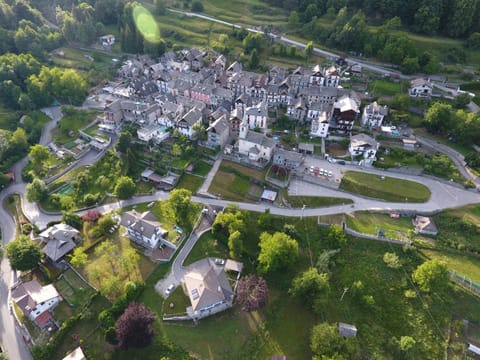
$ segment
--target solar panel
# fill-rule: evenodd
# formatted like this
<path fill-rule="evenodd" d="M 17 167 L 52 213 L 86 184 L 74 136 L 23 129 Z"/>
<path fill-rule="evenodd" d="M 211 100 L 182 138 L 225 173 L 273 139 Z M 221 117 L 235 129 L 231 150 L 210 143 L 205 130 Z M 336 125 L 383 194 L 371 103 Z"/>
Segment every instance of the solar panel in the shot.
<path fill-rule="evenodd" d="M 199 298 L 199 294 L 197 289 L 196 288 L 191 291 L 193 301 L 194 300 L 195 300 Z"/>

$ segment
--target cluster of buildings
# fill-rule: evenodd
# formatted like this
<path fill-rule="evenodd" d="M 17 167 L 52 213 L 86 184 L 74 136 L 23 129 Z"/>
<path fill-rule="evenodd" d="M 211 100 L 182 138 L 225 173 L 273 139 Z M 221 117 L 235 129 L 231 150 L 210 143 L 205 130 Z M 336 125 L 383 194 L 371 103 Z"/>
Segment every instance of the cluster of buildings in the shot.
<path fill-rule="evenodd" d="M 201 130 L 206 132 L 206 137 L 202 140 L 204 147 L 225 149 L 227 153 L 234 153 L 256 162 L 270 162 L 276 150 L 276 143 L 269 133 L 269 127 L 274 120 L 268 116 L 280 106 L 286 109 L 286 114 L 291 120 L 310 127 L 310 136 L 325 138 L 332 132 L 349 134 L 356 119 L 362 116 L 362 124 L 369 127 L 380 126 L 389 109 L 374 103 L 366 107 L 362 115 L 360 110 L 361 100 L 355 92 L 343 89 L 340 85 L 341 71 L 334 66 L 315 66 L 311 69 L 298 68 L 291 72 L 276 66 L 271 67 L 267 73 L 259 74 L 243 70 L 242 65 L 236 61 L 228 66 L 225 56 L 190 48 L 177 55 L 170 51 L 163 55 L 159 63 L 154 63 L 146 56 L 125 62 L 118 72 L 123 82 L 106 86 L 103 90 L 111 95 L 114 100 L 106 105 L 100 127 L 107 131 L 117 131 L 125 120 L 136 124 L 138 137 L 141 141 L 159 143 L 168 137 L 173 128 L 189 138 L 195 138 Z"/>

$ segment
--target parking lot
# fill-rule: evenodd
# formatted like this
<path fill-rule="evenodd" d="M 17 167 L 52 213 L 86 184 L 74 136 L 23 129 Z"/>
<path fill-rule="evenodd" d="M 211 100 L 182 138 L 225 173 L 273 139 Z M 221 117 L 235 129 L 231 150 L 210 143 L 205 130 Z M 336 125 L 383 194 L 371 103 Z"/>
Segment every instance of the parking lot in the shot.
<path fill-rule="evenodd" d="M 309 176 L 333 183 L 339 184 L 343 176 L 342 171 L 342 165 L 337 164 L 328 162 L 327 160 L 323 160 L 311 157 L 306 157 L 303 167 L 303 171 L 302 171 L 305 176 Z"/>

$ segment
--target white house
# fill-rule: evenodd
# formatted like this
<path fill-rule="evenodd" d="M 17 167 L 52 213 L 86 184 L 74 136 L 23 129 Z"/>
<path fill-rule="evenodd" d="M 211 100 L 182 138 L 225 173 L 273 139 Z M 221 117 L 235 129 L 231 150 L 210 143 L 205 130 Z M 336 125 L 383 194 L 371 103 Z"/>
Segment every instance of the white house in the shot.
<path fill-rule="evenodd" d="M 137 130 L 137 134 L 138 138 L 142 141 L 147 142 L 151 140 L 155 141 L 158 145 L 160 143 L 169 137 L 169 133 L 165 129 L 164 127 L 156 123 L 152 123 L 152 124 L 144 126 L 138 129 Z"/>
<path fill-rule="evenodd" d="M 353 157 L 361 156 L 364 158 L 361 162 L 365 165 L 370 165 L 376 160 L 375 156 L 378 149 L 379 145 L 373 138 L 365 134 L 358 134 L 350 137 L 349 153 Z"/>
<path fill-rule="evenodd" d="M 381 127 L 384 117 L 388 114 L 388 110 L 387 106 L 381 106 L 376 101 L 366 106 L 365 106 L 361 119 L 361 125 L 365 127 L 371 127 L 369 128 L 377 127 Z"/>
<path fill-rule="evenodd" d="M 417 97 L 424 98 L 428 99 L 431 98 L 433 90 L 432 84 L 428 80 L 421 78 L 417 78 L 419 79 L 412 80 L 410 84 L 409 92 L 409 96 L 412 97 Z"/>
<path fill-rule="evenodd" d="M 311 130 L 310 132 L 311 136 L 316 137 L 326 138 L 328 134 L 330 114 L 325 111 L 324 111 L 320 113 L 316 119 L 312 120 L 311 126 Z"/>
<path fill-rule="evenodd" d="M 248 129 L 248 124 L 245 122 L 243 122 L 240 127 L 240 131 L 238 143 L 238 152 L 243 155 L 248 156 L 249 159 L 253 161 L 260 161 L 269 162 L 271 159 L 273 150 L 275 146 L 275 141 L 263 134 Z"/>
<path fill-rule="evenodd" d="M 196 108 L 192 108 L 191 110 L 187 112 L 184 116 L 178 118 L 176 123 L 176 127 L 182 134 L 191 138 L 194 132 L 194 125 L 202 125 L 202 112 Z"/>
<path fill-rule="evenodd" d="M 21 284 L 12 290 L 12 299 L 27 317 L 35 323 L 42 329 L 50 325 L 53 321 L 51 310 L 56 307 L 62 298 L 52 284 L 43 286 L 36 280 L 34 280 Z"/>
<path fill-rule="evenodd" d="M 167 230 L 163 229 L 153 213 L 149 211 L 142 213 L 133 210 L 124 213 L 120 224 L 126 228 L 128 237 L 136 243 L 150 249 L 154 249 L 158 247 L 161 242 L 170 247 L 176 248 L 174 244 L 169 243 L 164 237 L 168 232 Z"/>
<path fill-rule="evenodd" d="M 214 148 L 219 146 L 222 150 L 227 143 L 230 137 L 230 126 L 225 114 L 224 114 L 213 122 L 207 129 L 207 137 L 206 146 L 210 148 Z"/>
<path fill-rule="evenodd" d="M 268 116 L 268 110 L 266 102 L 263 101 L 252 107 L 250 107 L 245 110 L 244 117 L 245 120 L 248 124 L 250 129 L 258 128 L 262 129 L 266 129 L 268 126 L 267 122 Z"/>

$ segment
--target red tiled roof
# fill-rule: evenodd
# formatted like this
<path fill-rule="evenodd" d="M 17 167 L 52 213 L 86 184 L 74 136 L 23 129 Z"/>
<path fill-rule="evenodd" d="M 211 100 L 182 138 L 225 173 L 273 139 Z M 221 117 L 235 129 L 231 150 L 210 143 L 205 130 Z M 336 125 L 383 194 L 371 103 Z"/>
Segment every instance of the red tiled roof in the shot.
<path fill-rule="evenodd" d="M 46 311 L 44 312 L 35 318 L 36 323 L 41 327 L 46 324 L 52 320 L 52 317 L 49 311 Z"/>

